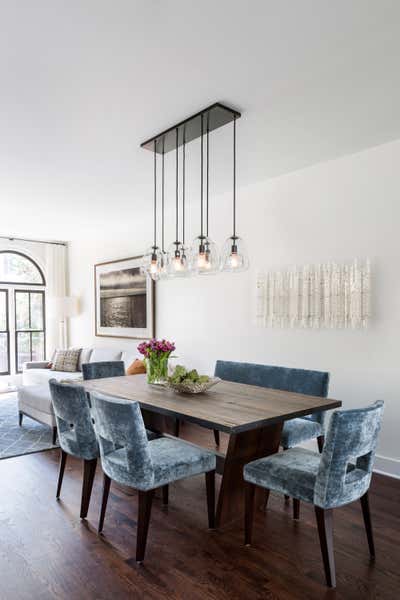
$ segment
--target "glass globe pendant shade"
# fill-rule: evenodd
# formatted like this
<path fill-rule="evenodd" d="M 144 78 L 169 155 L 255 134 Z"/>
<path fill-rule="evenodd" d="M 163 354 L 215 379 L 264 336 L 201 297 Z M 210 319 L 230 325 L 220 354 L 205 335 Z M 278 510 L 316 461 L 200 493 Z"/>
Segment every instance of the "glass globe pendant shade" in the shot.
<path fill-rule="evenodd" d="M 188 277 L 190 274 L 190 250 L 180 242 L 172 242 L 168 248 L 168 261 L 167 272 L 169 277 Z"/>
<path fill-rule="evenodd" d="M 219 265 L 219 255 L 217 246 L 210 237 L 204 236 L 199 236 L 193 241 L 191 255 L 191 268 L 194 273 L 199 274 L 214 274 L 218 271 Z"/>
<path fill-rule="evenodd" d="M 143 264 L 141 268 L 142 273 L 145 273 L 149 276 L 155 281 L 159 280 L 163 271 L 164 257 L 165 253 L 163 253 L 158 246 L 153 246 L 149 248 L 143 258 Z"/>
<path fill-rule="evenodd" d="M 249 266 L 249 261 L 245 245 L 242 239 L 236 236 L 232 236 L 226 240 L 222 248 L 220 266 L 221 271 L 238 272 L 247 270 Z"/>

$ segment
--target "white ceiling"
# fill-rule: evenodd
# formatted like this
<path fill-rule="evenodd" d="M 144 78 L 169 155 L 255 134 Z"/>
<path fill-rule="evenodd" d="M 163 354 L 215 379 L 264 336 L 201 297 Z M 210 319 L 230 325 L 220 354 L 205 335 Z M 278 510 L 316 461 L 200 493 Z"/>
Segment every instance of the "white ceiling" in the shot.
<path fill-rule="evenodd" d="M 400 53 L 400 3 L 396 0 L 254 0 L 250 1 L 216 0 L 1 0 L 0 13 L 0 233 L 69 240 L 93 235 L 134 233 L 134 224 L 147 221 L 147 208 L 151 208 L 151 154 L 138 148 L 141 141 L 216 100 L 226 102 L 244 113 L 238 125 L 240 185 L 278 175 L 400 137 L 400 73 L 398 61 Z M 225 190 L 230 170 L 222 159 L 213 191 Z M 218 149 L 230 141 L 231 131 L 221 132 Z"/>

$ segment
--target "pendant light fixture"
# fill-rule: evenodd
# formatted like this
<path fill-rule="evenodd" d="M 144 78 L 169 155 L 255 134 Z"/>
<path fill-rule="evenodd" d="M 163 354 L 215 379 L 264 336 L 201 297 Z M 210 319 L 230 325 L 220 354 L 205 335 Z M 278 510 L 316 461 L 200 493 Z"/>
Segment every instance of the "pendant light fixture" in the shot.
<path fill-rule="evenodd" d="M 191 266 L 194 273 L 199 274 L 210 274 L 216 272 L 219 264 L 217 246 L 208 236 L 209 184 L 209 148 L 208 144 L 209 138 L 209 131 L 207 126 L 207 169 L 206 174 L 207 178 L 206 217 L 206 233 L 204 233 L 204 141 L 204 115 L 201 113 L 201 133 L 200 137 L 201 141 L 200 154 L 200 175 L 201 179 L 200 188 L 200 200 L 201 218 L 200 216 L 201 228 L 200 235 L 193 241 L 191 255 Z"/>
<path fill-rule="evenodd" d="M 188 258 L 184 242 L 179 242 L 179 154 L 178 150 L 179 146 L 179 131 L 176 127 L 176 196 L 175 200 L 176 220 L 176 237 L 174 242 L 169 245 L 168 252 L 168 275 L 171 277 L 182 277 L 187 276 L 189 269 Z M 185 152 L 185 140 L 183 143 L 183 152 Z M 184 219 L 184 202 L 183 204 L 183 221 Z M 183 236 L 184 234 L 184 223 L 183 225 Z"/>
<path fill-rule="evenodd" d="M 234 115 L 233 120 L 233 234 L 226 240 L 222 249 L 221 256 L 220 269 L 223 271 L 237 272 L 247 270 L 249 265 L 248 257 L 245 245 L 243 241 L 236 233 L 236 115 Z"/>
<path fill-rule="evenodd" d="M 159 279 L 162 271 L 163 263 L 163 255 L 160 249 L 157 245 L 157 174 L 156 147 L 157 141 L 155 138 L 154 143 L 154 206 L 153 210 L 154 222 L 154 230 L 153 245 L 147 251 L 143 259 L 143 265 L 141 271 L 146 273 L 155 281 Z"/>
<path fill-rule="evenodd" d="M 162 175 L 161 177 L 162 181 L 161 204 L 161 221 L 162 225 L 161 238 L 161 247 L 162 261 L 160 273 L 160 279 L 168 277 L 168 254 L 165 250 L 165 139 L 163 139 L 162 150 Z"/>
<path fill-rule="evenodd" d="M 234 109 L 217 102 L 142 143 L 141 147 L 154 152 L 154 237 L 153 244 L 144 257 L 142 270 L 155 280 L 167 277 L 182 277 L 194 274 L 210 274 L 220 271 L 242 271 L 248 268 L 249 261 L 243 240 L 237 236 L 236 229 L 236 120 L 242 115 Z M 209 212 L 210 132 L 228 124 L 233 121 L 233 232 L 224 244 L 220 257 L 216 245 L 209 235 Z M 185 232 L 186 185 L 185 176 L 187 143 L 200 138 L 200 234 L 193 242 L 191 248 L 186 245 Z M 175 151 L 176 160 L 175 171 L 176 183 L 175 206 L 175 239 L 165 253 L 164 241 L 165 209 L 165 172 L 164 165 L 165 153 Z M 157 245 L 157 153 L 162 155 L 162 178 L 161 219 L 162 223 L 161 240 L 161 250 Z M 182 211 L 180 215 L 179 206 L 179 148 L 182 144 Z M 207 145 L 206 152 L 206 204 L 204 207 L 204 142 L 205 124 Z M 182 225 L 182 243 L 179 239 L 180 224 Z"/>

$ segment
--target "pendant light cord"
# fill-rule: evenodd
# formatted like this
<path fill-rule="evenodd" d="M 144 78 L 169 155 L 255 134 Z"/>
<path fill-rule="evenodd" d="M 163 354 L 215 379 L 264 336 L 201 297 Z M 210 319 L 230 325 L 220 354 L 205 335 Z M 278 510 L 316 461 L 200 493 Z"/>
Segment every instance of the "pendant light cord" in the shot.
<path fill-rule="evenodd" d="M 185 160 L 186 132 L 184 126 L 183 132 L 183 136 L 182 157 L 182 243 L 185 247 Z"/>
<path fill-rule="evenodd" d="M 157 204 L 156 200 L 157 196 L 157 181 L 156 176 L 157 178 L 156 157 L 156 152 L 157 140 L 154 140 L 154 249 L 156 248 L 157 244 L 157 212 L 156 214 L 157 208 Z"/>
<path fill-rule="evenodd" d="M 179 239 L 178 241 L 179 230 L 178 232 L 179 218 L 178 212 L 179 208 L 179 204 L 178 199 L 179 201 L 178 179 L 178 134 L 179 136 L 178 128 L 176 128 L 176 245 L 178 245 Z"/>
<path fill-rule="evenodd" d="M 207 163 L 206 170 L 206 235 L 208 238 L 209 232 L 209 115 L 208 113 L 207 122 L 207 135 L 206 133 L 207 141 L 207 150 L 206 159 Z"/>
<path fill-rule="evenodd" d="M 201 114 L 201 238 L 205 237 L 204 236 L 203 214 L 203 114 Z"/>
<path fill-rule="evenodd" d="M 236 238 L 236 115 L 234 115 L 233 124 L 233 237 Z"/>
<path fill-rule="evenodd" d="M 162 161 L 162 250 L 163 254 L 165 251 L 165 239 L 164 228 L 165 214 L 165 172 L 164 168 L 165 148 L 165 138 L 163 138 Z"/>

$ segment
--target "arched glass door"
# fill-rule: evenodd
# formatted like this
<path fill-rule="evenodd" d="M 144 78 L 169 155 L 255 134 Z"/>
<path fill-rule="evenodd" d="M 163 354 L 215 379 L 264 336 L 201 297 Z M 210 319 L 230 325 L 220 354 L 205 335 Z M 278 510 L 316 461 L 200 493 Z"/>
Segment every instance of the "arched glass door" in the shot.
<path fill-rule="evenodd" d="M 43 360 L 45 356 L 45 279 L 39 266 L 29 257 L 21 253 L 13 251 L 0 251 L 0 375 L 21 372 L 24 362 L 35 360 Z"/>

